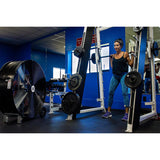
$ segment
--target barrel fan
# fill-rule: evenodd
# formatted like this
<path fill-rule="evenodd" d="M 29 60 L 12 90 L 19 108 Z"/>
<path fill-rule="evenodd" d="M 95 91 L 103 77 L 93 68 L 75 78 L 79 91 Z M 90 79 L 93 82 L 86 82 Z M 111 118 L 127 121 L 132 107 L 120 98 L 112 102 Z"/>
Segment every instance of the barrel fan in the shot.
<path fill-rule="evenodd" d="M 19 115 L 23 117 L 33 118 L 40 114 L 40 117 L 44 117 L 46 113 L 46 108 L 42 107 L 45 99 L 46 91 L 46 82 L 44 74 L 39 64 L 38 64 L 34 61 L 30 60 L 26 60 L 24 61 L 14 61 L 8 62 L 2 66 L 1 70 L 0 71 L 0 111 L 5 115 Z"/>

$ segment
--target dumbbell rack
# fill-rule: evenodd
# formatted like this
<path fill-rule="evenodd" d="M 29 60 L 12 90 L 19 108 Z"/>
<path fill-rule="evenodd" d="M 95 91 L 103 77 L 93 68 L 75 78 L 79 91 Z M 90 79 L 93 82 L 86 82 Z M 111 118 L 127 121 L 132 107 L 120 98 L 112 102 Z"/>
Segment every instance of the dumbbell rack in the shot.
<path fill-rule="evenodd" d="M 143 86 L 143 82 L 138 88 L 134 89 L 131 89 L 130 99 L 130 103 L 128 119 L 126 132 L 134 132 L 135 129 L 140 125 L 144 123 L 154 117 L 157 116 L 156 107 L 156 103 L 155 84 L 155 77 L 154 60 L 154 56 L 152 53 L 152 47 L 151 47 L 153 43 L 153 29 L 151 26 L 148 30 L 149 30 L 149 39 L 147 47 L 147 51 L 148 55 L 151 65 L 151 81 L 152 89 L 151 93 L 152 97 L 152 101 L 150 102 L 146 102 L 145 105 L 151 105 L 151 112 L 140 116 L 140 111 L 142 94 Z M 142 76 L 142 78 L 144 73 L 145 55 L 146 47 L 147 35 L 147 29 L 146 27 L 142 29 L 142 31 L 137 32 L 136 41 L 136 52 L 135 50 L 136 57 L 134 60 L 133 71 L 135 71 L 139 72 Z"/>
<path fill-rule="evenodd" d="M 54 97 L 57 96 L 61 99 L 60 100 L 62 99 L 63 95 L 67 94 L 66 93 L 66 87 L 67 79 L 50 79 L 50 83 L 53 83 L 53 85 L 55 81 L 55 83 L 58 82 L 63 82 L 63 84 L 64 90 L 62 91 L 59 90 L 58 87 L 56 87 L 49 91 L 49 113 L 47 114 L 53 114 L 55 112 L 60 110 L 61 108 L 61 104 L 56 103 L 55 105 L 54 101 Z"/>

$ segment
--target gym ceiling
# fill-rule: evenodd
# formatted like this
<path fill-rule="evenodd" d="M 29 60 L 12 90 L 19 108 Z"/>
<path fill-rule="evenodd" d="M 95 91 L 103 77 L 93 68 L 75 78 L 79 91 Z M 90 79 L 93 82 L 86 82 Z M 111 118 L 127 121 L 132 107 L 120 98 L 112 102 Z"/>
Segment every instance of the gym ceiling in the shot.
<path fill-rule="evenodd" d="M 26 43 L 31 42 L 32 49 L 37 49 L 45 51 L 46 49 L 50 51 L 51 52 L 62 54 L 65 54 L 65 34 L 64 29 L 65 31 L 66 27 L 0 27 L 0 42 L 13 45 L 21 45 Z"/>
<path fill-rule="evenodd" d="M 8 44 L 17 45 L 21 45 L 28 42 L 31 42 L 32 48 L 32 49 L 36 49 L 46 51 L 46 50 L 52 52 L 60 54 L 65 54 L 65 32 L 64 30 L 68 27 L 0 27 L 0 42 L 3 42 Z M 128 45 L 129 39 L 133 39 L 132 35 L 134 34 L 133 29 L 132 27 L 126 27 L 126 50 L 128 49 Z M 154 38 L 158 43 L 160 46 L 160 27 L 154 27 Z M 160 53 L 158 57 L 159 59 L 160 57 Z"/>

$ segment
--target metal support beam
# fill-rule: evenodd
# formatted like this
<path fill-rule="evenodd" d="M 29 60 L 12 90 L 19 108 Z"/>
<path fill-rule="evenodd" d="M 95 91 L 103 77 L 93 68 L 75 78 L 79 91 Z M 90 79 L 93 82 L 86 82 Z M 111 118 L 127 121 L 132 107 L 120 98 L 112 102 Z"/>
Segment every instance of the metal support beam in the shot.
<path fill-rule="evenodd" d="M 142 89 L 143 87 L 131 90 L 130 106 L 129 113 L 129 119 L 128 119 L 126 132 L 134 132 L 135 129 L 140 125 L 151 119 L 157 115 L 156 106 L 156 97 L 155 90 L 156 92 L 155 81 L 155 71 L 154 60 L 154 56 L 152 52 L 153 40 L 153 27 L 151 27 L 148 29 L 149 33 L 149 39 L 147 48 L 148 56 L 151 68 L 151 84 L 152 88 L 151 91 L 151 95 L 152 97 L 151 102 L 146 102 L 145 105 L 151 105 L 151 112 L 140 116 L 141 99 L 142 95 Z M 146 31 L 145 31 L 144 35 L 138 35 L 141 36 L 137 38 L 137 44 L 139 40 L 139 50 L 137 45 L 137 48 L 136 46 L 136 51 L 138 54 L 139 59 L 135 59 L 134 66 L 133 65 L 134 70 L 135 70 L 141 73 L 143 78 L 144 66 L 145 58 L 144 53 L 145 55 L 145 47 L 147 39 L 147 29 L 145 28 Z M 140 46 L 143 45 L 143 48 Z M 142 37 L 142 39 L 139 38 Z M 142 83 L 141 87 L 143 85 Z M 143 31 L 142 32 L 143 34 Z"/>

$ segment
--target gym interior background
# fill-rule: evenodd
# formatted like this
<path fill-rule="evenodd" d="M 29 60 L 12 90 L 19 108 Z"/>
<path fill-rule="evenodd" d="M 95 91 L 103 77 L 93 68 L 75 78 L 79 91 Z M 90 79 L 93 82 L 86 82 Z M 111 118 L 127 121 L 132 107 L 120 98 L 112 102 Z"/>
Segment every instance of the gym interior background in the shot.
<path fill-rule="evenodd" d="M 0 54 L 1 58 L 0 63 L 1 68 L 6 62 L 11 61 L 33 60 L 37 62 L 42 68 L 44 72 L 47 81 L 48 81 L 55 76 L 54 69 L 59 69 L 60 74 L 65 72 L 68 78 L 72 73 L 73 68 L 72 63 L 72 55 L 73 51 L 76 47 L 77 43 L 77 39 L 81 38 L 83 34 L 83 27 L 0 27 Z M 100 117 L 102 113 L 95 114 L 97 113 L 86 114 L 86 116 L 80 116 L 79 120 L 76 122 L 69 123 L 65 121 L 65 113 L 56 113 L 52 116 L 46 116 L 43 120 L 45 126 L 40 129 L 31 129 L 30 131 L 24 126 L 29 124 L 35 125 L 29 121 L 24 123 L 23 127 L 17 129 L 13 122 L 13 124 L 8 126 L 1 124 L 0 128 L 0 132 L 44 132 L 54 132 L 58 133 L 77 132 L 79 133 L 84 132 L 86 133 L 91 132 L 101 132 L 99 133 L 105 132 L 109 133 L 118 132 L 124 132 L 125 128 L 125 122 L 120 122 L 120 118 L 117 114 L 117 118 L 115 122 L 111 122 L 113 126 L 108 127 L 108 129 L 100 130 L 102 129 L 97 128 L 101 122 L 103 128 L 107 128 L 108 122 Z M 114 40 L 118 38 L 122 38 L 125 42 L 125 43 L 122 49 L 128 51 L 130 46 L 135 40 L 133 36 L 135 34 L 132 27 L 113 27 L 108 29 L 101 32 L 101 44 L 105 44 L 108 48 L 109 54 L 114 54 Z M 90 66 L 87 74 L 83 96 L 82 105 L 88 107 L 94 107 L 99 106 L 99 102 L 96 101 L 98 94 L 97 73 L 92 71 Z M 117 113 L 116 111 L 122 113 L 124 109 L 123 104 L 123 99 L 121 89 L 120 85 L 116 91 L 113 105 L 112 109 L 115 109 L 115 117 Z M 112 73 L 111 67 L 109 63 L 108 68 L 103 70 L 105 106 L 107 109 L 107 98 L 109 87 L 109 83 Z M 148 129 L 142 128 L 136 132 L 160 132 L 160 128 L 159 130 L 151 124 Z M 160 27 L 154 27 L 154 40 L 160 43 Z M 150 99 L 150 95 L 144 93 L 141 104 L 142 108 L 146 109 L 144 102 Z M 157 93 L 157 109 L 158 115 L 160 112 L 160 99 Z M 42 125 L 42 120 L 36 119 L 32 121 L 36 124 L 41 123 Z M 156 58 L 156 63 L 160 62 L 160 53 Z M 91 121 L 96 123 L 97 119 L 97 126 L 90 126 Z M 49 103 L 49 98 L 50 97 L 46 96 L 45 103 Z M 55 120 L 57 123 L 53 130 L 48 128 L 53 126 L 55 124 Z M 46 125 L 48 119 L 51 125 L 47 126 Z M 60 103 L 58 97 L 54 100 Z M 82 124 L 86 123 L 85 124 L 84 129 Z M 146 56 L 146 62 L 147 60 L 147 54 Z M 91 45 L 94 47 L 94 44 Z M 81 121 L 81 124 L 78 123 Z"/>

